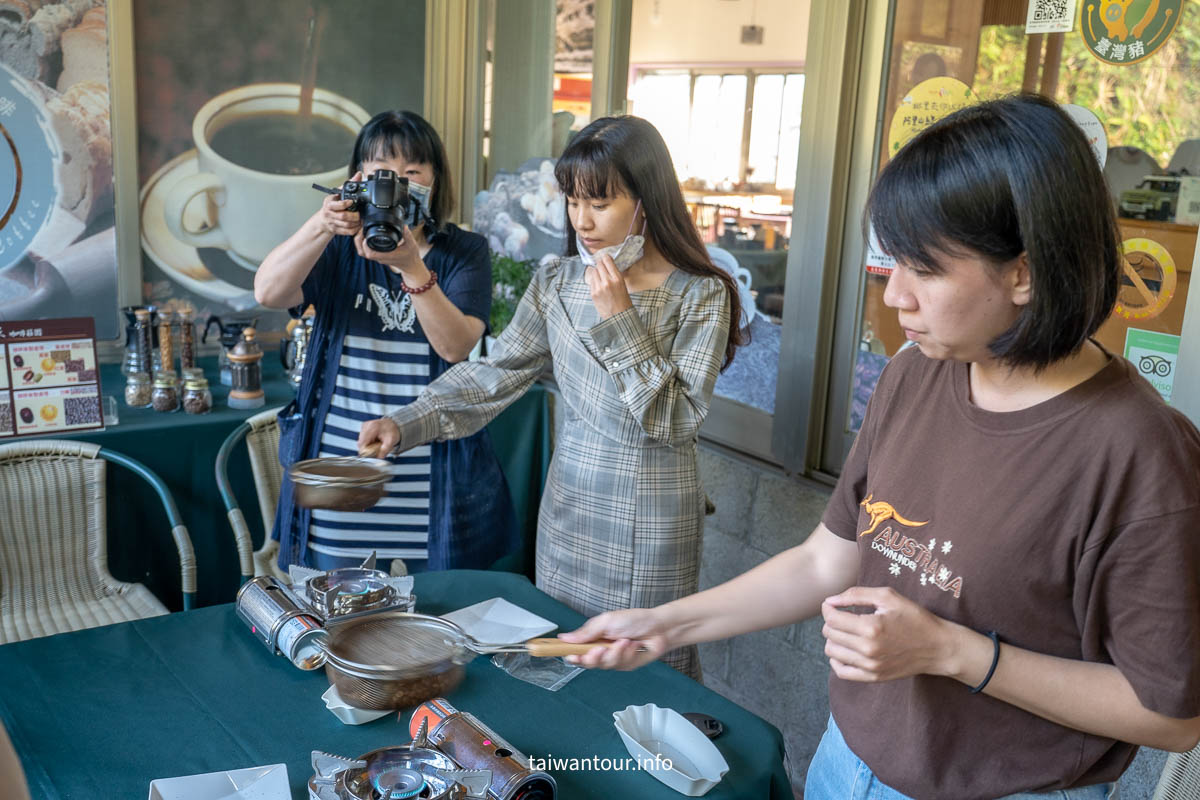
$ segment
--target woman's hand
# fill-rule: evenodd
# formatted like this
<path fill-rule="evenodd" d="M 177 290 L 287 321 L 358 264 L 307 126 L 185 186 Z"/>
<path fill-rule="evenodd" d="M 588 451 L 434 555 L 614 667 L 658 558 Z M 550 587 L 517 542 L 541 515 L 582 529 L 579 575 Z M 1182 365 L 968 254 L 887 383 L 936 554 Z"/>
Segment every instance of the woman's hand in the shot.
<path fill-rule="evenodd" d="M 385 457 L 400 444 L 400 430 L 394 421 L 386 416 L 378 419 L 368 421 L 363 424 L 357 442 L 358 453 L 362 453 L 374 450 L 374 455 L 381 458 Z"/>
<path fill-rule="evenodd" d="M 332 235 L 342 235 L 353 236 L 361 230 L 361 215 L 353 209 L 354 201 L 341 199 L 336 195 L 326 195 L 323 200 L 321 209 L 318 213 L 318 218 L 321 229 Z M 357 172 L 351 180 L 357 181 L 361 180 L 361 172 Z"/>
<path fill-rule="evenodd" d="M 631 299 L 623 277 L 609 254 L 602 254 L 595 265 L 586 269 L 585 278 L 591 293 L 592 300 L 602 320 L 633 307 Z"/>
<path fill-rule="evenodd" d="M 826 639 L 825 653 L 835 674 L 842 679 L 866 682 L 888 681 L 920 674 L 945 675 L 949 673 L 953 624 L 935 615 L 889 588 L 873 587 L 853 587 L 826 599 L 821 606 L 825 622 L 822 632 Z M 855 607 L 853 611 L 844 608 Z"/>
<path fill-rule="evenodd" d="M 410 229 L 405 225 L 402 238 L 395 249 L 386 252 L 374 250 L 366 243 L 364 233 L 359 229 L 354 238 L 357 253 L 364 258 L 383 264 L 396 273 L 401 275 L 406 285 L 414 288 L 424 285 L 430 278 L 429 270 L 425 267 L 420 254 L 419 247 Z"/>
<path fill-rule="evenodd" d="M 588 620 L 579 629 L 559 636 L 564 642 L 583 643 L 600 639 L 611 639 L 615 643 L 609 646 L 596 648 L 583 655 L 564 657 L 571 663 L 590 668 L 632 670 L 656 660 L 664 653 L 673 648 L 670 643 L 666 624 L 659 619 L 658 609 L 630 609 L 603 613 Z"/>

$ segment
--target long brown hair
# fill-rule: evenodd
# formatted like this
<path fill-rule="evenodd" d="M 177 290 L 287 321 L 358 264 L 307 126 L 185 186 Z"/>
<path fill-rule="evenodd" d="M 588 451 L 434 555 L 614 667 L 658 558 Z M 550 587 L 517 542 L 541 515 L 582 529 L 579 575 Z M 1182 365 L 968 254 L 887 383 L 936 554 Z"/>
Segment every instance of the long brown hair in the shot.
<path fill-rule="evenodd" d="M 736 350 L 746 340 L 741 328 L 741 308 L 738 287 L 731 275 L 713 264 L 688 213 L 677 181 L 669 152 L 661 136 L 651 123 L 637 116 L 599 117 L 572 139 L 556 164 L 555 176 L 564 195 L 580 199 L 602 198 L 624 193 L 640 201 L 646 220 L 646 236 L 672 266 L 690 274 L 716 278 L 724 283 L 729 301 L 730 325 L 722 371 L 730 364 Z M 577 255 L 576 236 L 569 215 L 565 215 L 567 222 L 567 256 Z"/>

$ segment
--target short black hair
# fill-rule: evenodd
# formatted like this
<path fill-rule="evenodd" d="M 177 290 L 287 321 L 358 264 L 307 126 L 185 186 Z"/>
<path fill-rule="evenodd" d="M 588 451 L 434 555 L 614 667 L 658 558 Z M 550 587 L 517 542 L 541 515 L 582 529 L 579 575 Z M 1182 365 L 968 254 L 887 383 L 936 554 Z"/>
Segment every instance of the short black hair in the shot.
<path fill-rule="evenodd" d="M 392 158 L 398 155 L 410 162 L 431 164 L 434 175 L 434 183 L 430 204 L 430 210 L 439 231 L 452 215 L 454 203 L 454 189 L 444 145 L 436 131 L 422 116 L 410 111 L 385 111 L 376 115 L 365 124 L 357 136 L 348 170 L 350 176 L 361 169 L 364 162 L 374 159 Z"/>
<path fill-rule="evenodd" d="M 879 175 L 868 201 L 866 214 L 884 251 L 898 260 L 940 273 L 939 256 L 976 255 L 998 267 L 1026 253 L 1032 277 L 1032 298 L 1012 326 L 988 345 L 1000 363 L 1039 370 L 1078 351 L 1111 314 L 1117 296 L 1123 256 L 1108 187 L 1093 151 L 1082 130 L 1052 99 L 1026 92 L 958 110 L 921 132 L 896 154 Z"/>

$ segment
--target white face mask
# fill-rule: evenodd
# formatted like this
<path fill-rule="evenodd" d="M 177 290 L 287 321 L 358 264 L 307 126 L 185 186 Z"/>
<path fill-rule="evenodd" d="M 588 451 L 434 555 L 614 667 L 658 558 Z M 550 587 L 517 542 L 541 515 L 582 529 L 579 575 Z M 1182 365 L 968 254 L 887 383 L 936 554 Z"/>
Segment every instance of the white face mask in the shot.
<path fill-rule="evenodd" d="M 582 262 L 587 266 L 594 266 L 601 255 L 607 254 L 612 258 L 618 271 L 625 272 L 643 256 L 645 238 L 646 220 L 644 219 L 641 234 L 633 235 L 632 230 L 640 205 L 639 200 L 627 235 L 621 244 L 602 248 L 594 253 L 588 250 L 578 233 L 576 233 L 576 245 Z"/>

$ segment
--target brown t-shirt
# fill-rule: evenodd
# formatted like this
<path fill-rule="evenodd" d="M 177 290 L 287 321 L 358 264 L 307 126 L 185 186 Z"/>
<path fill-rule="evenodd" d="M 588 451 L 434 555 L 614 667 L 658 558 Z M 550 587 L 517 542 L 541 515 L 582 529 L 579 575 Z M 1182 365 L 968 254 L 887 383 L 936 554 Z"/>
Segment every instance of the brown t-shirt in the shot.
<path fill-rule="evenodd" d="M 928 359 L 915 348 L 898 354 L 885 369 L 823 520 L 829 530 L 860 545 L 859 585 L 890 587 L 934 613 L 979 631 L 996 631 L 1003 641 L 1034 652 L 1117 665 L 1147 709 L 1180 719 L 1200 715 L 1200 434 L 1183 415 L 1167 406 L 1126 360 L 1116 356 L 1094 377 L 1049 401 L 1013 413 L 988 412 L 970 403 L 967 365 Z M 1136 746 L 1062 727 L 947 678 L 924 675 L 875 685 L 830 678 L 831 709 L 848 744 L 885 784 L 921 800 L 967 800 L 1115 781 L 1134 757 Z"/>

